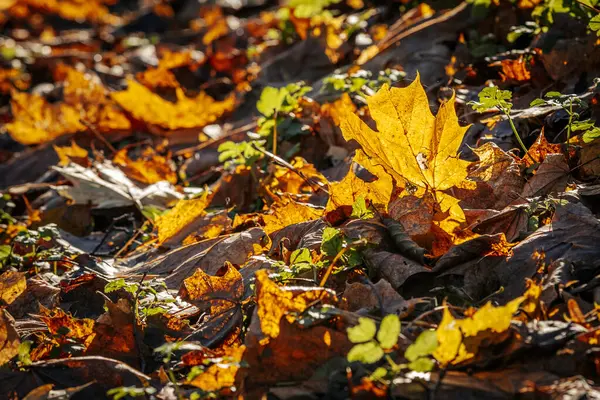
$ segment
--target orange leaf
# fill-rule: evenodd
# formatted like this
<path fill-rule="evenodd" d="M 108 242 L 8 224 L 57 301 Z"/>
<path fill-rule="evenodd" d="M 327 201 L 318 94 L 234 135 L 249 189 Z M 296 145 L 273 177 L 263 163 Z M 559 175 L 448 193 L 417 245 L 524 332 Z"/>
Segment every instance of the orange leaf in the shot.
<path fill-rule="evenodd" d="M 134 161 L 128 157 L 126 147 L 120 150 L 113 156 L 113 163 L 122 166 L 123 171 L 131 178 L 143 183 L 152 184 L 161 181 L 167 181 L 174 184 L 177 182 L 177 175 L 173 169 L 168 158 L 157 154 L 152 147 L 148 147 L 143 152 L 141 158 Z"/>
<path fill-rule="evenodd" d="M 244 289 L 241 273 L 229 262 L 225 262 L 226 272 L 221 276 L 210 276 L 198 268 L 193 275 L 184 280 L 178 294 L 185 300 L 194 304 L 198 303 L 209 302 L 212 315 L 216 315 L 234 306 L 236 301 L 242 297 Z"/>
<path fill-rule="evenodd" d="M 290 199 L 286 199 L 283 204 L 281 203 L 276 203 L 272 205 L 270 213 L 263 216 L 263 220 L 265 223 L 264 230 L 268 235 L 288 226 L 299 223 L 320 218 L 323 214 L 323 210 L 301 203 L 296 202 Z"/>
<path fill-rule="evenodd" d="M 242 345 L 238 347 L 230 347 L 226 349 L 221 361 L 216 362 L 207 368 L 202 374 L 198 375 L 186 383 L 201 389 L 207 392 L 212 392 L 233 386 L 235 382 L 235 378 L 246 347 Z"/>
<path fill-rule="evenodd" d="M 289 313 L 298 313 L 303 312 L 314 301 L 319 299 L 325 303 L 337 301 L 334 294 L 324 289 L 319 288 L 297 292 L 298 288 L 294 288 L 280 287 L 274 282 L 269 279 L 268 272 L 264 270 L 256 271 L 257 311 L 262 332 L 266 337 L 275 338 L 279 335 L 280 329 L 280 321 L 285 315 L 288 322 L 293 322 L 296 318 Z"/>
<path fill-rule="evenodd" d="M 72 161 L 84 166 L 88 166 L 88 151 L 78 146 L 73 140 L 70 146 L 60 146 L 52 145 L 57 154 L 59 158 L 59 165 L 68 165 Z"/>
<path fill-rule="evenodd" d="M 13 319 L 7 311 L 0 309 L 0 366 L 9 361 L 19 353 L 18 351 L 20 343 L 19 335 L 15 328 Z"/>
<path fill-rule="evenodd" d="M 6 305 L 10 304 L 26 290 L 27 286 L 25 275 L 26 274 L 14 271 L 5 271 L 0 277 L 0 300 Z"/>

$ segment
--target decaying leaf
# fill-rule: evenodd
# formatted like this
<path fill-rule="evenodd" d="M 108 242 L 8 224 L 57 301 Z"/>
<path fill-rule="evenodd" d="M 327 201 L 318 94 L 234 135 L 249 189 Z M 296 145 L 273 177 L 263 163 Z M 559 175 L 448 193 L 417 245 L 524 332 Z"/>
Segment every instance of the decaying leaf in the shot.
<path fill-rule="evenodd" d="M 247 347 L 243 346 L 227 347 L 221 360 L 217 360 L 202 373 L 186 383 L 208 392 L 212 392 L 231 387 L 235 384 L 236 375 L 240 367 L 240 363 Z"/>
<path fill-rule="evenodd" d="M 320 218 L 324 210 L 301 203 L 296 202 L 290 199 L 286 199 L 279 203 L 275 203 L 271 208 L 270 212 L 264 215 L 263 219 L 265 223 L 264 229 L 267 234 L 270 234 L 291 225 Z"/>
<path fill-rule="evenodd" d="M 26 290 L 27 286 L 26 278 L 24 273 L 13 271 L 7 271 L 0 275 L 0 299 L 4 305 L 9 305 Z"/>
<path fill-rule="evenodd" d="M 177 176 L 170 163 L 169 159 L 156 153 L 151 147 L 147 147 L 142 153 L 140 158 L 133 160 L 129 158 L 126 148 L 119 150 L 113 157 L 113 163 L 122 167 L 127 176 L 137 181 L 148 184 L 152 184 L 162 181 L 166 181 L 175 184 L 177 181 Z"/>
<path fill-rule="evenodd" d="M 216 315 L 234 306 L 236 301 L 240 300 L 243 294 L 244 288 L 242 277 L 238 271 L 229 261 L 224 264 L 226 269 L 224 274 L 220 276 L 211 276 L 204 273 L 201 269 L 197 269 L 194 274 L 184 280 L 179 292 L 179 296 L 188 301 L 194 304 L 209 304 L 211 314 Z"/>

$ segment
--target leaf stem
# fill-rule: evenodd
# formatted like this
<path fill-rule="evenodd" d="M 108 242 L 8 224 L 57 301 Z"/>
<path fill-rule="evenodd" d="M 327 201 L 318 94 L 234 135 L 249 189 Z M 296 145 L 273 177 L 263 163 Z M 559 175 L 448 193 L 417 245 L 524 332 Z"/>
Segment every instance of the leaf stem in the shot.
<path fill-rule="evenodd" d="M 521 138 L 512 119 L 507 109 L 501 108 L 501 111 L 507 116 L 509 124 L 522 150 L 524 151 L 525 155 L 529 157 L 535 165 L 535 161 L 532 157 L 528 152 L 528 150 Z"/>

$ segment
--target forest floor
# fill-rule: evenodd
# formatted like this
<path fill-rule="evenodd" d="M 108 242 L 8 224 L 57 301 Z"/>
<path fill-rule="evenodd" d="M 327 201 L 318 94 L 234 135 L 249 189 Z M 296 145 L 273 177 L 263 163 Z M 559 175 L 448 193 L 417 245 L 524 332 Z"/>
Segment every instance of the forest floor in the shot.
<path fill-rule="evenodd" d="M 595 0 L 487 0 L 437 2 L 346 0 L 51 0 L 0 0 L 0 399 L 189 399 L 222 398 L 317 399 L 373 398 L 600 399 L 600 128 L 595 125 L 600 115 L 600 7 Z"/>

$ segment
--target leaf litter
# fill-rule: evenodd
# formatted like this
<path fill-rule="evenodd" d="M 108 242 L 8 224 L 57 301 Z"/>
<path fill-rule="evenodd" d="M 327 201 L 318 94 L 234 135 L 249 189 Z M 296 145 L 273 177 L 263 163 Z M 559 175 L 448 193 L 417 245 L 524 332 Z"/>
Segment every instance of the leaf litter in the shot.
<path fill-rule="evenodd" d="M 0 399 L 123 398 L 178 399 L 229 398 L 515 398 L 598 398 L 600 271 L 598 180 L 600 175 L 598 5 L 592 2 L 454 2 L 439 4 L 343 0 L 243 1 L 236 2 L 104 0 L 86 1 L 0 1 L 0 114 L 3 124 L 0 144 Z"/>

